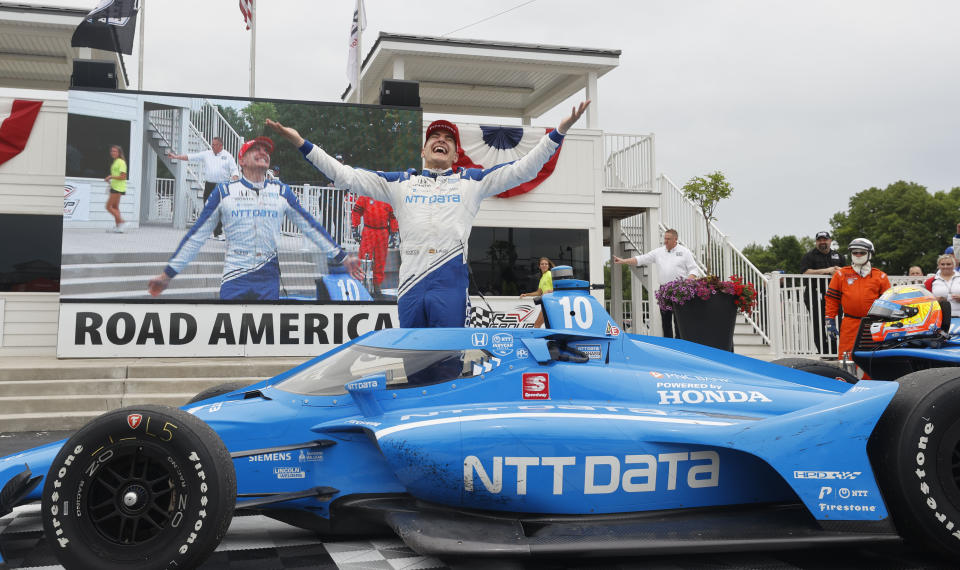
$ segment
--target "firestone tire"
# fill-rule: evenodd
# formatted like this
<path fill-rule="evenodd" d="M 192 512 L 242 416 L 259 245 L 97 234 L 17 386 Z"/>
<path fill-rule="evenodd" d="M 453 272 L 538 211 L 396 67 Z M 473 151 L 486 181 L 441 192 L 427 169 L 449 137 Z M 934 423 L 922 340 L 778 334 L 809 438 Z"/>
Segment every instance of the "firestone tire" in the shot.
<path fill-rule="evenodd" d="M 915 372 L 898 379 L 900 388 L 878 423 L 870 440 L 868 450 L 888 507 L 899 532 L 914 543 L 954 560 L 960 557 L 960 412 L 960 368 L 942 368 Z"/>
<path fill-rule="evenodd" d="M 66 569 L 146 570 L 195 568 L 216 548 L 229 527 L 236 499 L 236 480 L 231 457 L 217 434 L 206 423 L 179 409 L 163 406 L 135 406 L 109 412 L 90 422 L 69 439 L 53 461 L 45 482 L 42 498 L 42 519 L 44 532 L 58 560 Z"/>
<path fill-rule="evenodd" d="M 772 363 L 822 376 L 839 380 L 847 383 L 854 384 L 858 382 L 859 378 L 853 374 L 839 367 L 813 359 L 797 358 L 784 358 L 772 361 Z"/>
<path fill-rule="evenodd" d="M 220 384 L 203 390 L 190 399 L 186 404 L 187 405 L 225 394 L 232 392 L 239 389 L 250 385 L 250 382 L 240 381 L 233 381 Z"/>

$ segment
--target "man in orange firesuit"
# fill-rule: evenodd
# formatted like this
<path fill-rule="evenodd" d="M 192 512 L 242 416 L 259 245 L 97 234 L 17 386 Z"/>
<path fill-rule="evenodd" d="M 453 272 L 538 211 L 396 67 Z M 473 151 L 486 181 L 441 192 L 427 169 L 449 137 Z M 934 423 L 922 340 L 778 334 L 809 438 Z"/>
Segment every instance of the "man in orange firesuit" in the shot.
<path fill-rule="evenodd" d="M 870 262 L 874 252 L 874 247 L 870 239 L 858 238 L 852 241 L 848 248 L 850 254 L 851 264 L 834 273 L 825 296 L 825 312 L 826 320 L 825 327 L 827 334 L 835 338 L 838 336 L 836 321 L 839 308 L 842 307 L 844 313 L 839 332 L 839 358 L 841 361 L 846 353 L 852 353 L 861 319 L 866 315 L 872 304 L 883 292 L 891 286 L 887 274 L 872 267 Z"/>
<path fill-rule="evenodd" d="M 374 287 L 373 295 L 379 294 L 384 276 L 388 244 L 394 247 L 398 229 L 398 223 L 391 206 L 387 202 L 377 201 L 365 196 L 359 196 L 352 210 L 351 221 L 354 240 L 359 242 L 360 246 L 358 256 L 362 260 L 370 258 L 373 262 L 373 276 L 372 280 Z M 363 223 L 362 235 L 359 228 L 362 219 Z"/>

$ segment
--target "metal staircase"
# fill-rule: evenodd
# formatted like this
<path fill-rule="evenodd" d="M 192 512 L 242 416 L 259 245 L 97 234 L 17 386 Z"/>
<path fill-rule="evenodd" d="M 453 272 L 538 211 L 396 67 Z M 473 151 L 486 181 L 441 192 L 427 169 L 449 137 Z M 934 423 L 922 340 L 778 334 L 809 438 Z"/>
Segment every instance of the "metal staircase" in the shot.
<path fill-rule="evenodd" d="M 146 144 L 174 176 L 174 183 L 150 193 L 150 201 L 147 208 L 147 223 L 172 222 L 175 229 L 184 229 L 195 220 L 203 206 L 202 197 L 204 186 L 203 168 L 201 163 L 167 158 L 167 153 L 189 154 L 211 149 L 210 140 L 214 137 L 220 137 L 226 149 L 235 159 L 244 140 L 233 128 L 214 105 L 208 101 L 201 99 L 198 108 L 167 107 L 148 109 L 144 139 Z M 177 194 L 173 189 L 181 189 Z"/>
<path fill-rule="evenodd" d="M 705 271 L 705 260 L 709 259 L 715 274 L 725 279 L 737 274 L 755 285 L 758 295 L 758 305 L 750 316 L 739 313 L 734 338 L 735 352 L 761 358 L 771 358 L 774 353 L 770 346 L 769 321 L 767 302 L 767 279 L 729 240 L 713 223 L 707 228 L 697 207 L 684 196 L 680 188 L 667 176 L 661 175 L 656 179 L 661 198 L 660 219 L 658 226 L 658 235 L 671 228 L 678 231 L 681 243 L 691 250 L 701 269 Z M 620 221 L 619 256 L 634 256 L 660 245 L 654 244 L 642 249 L 644 231 L 643 216 L 635 216 Z M 635 279 L 642 283 L 649 283 L 648 268 L 631 268 Z M 647 291 L 647 299 L 654 299 L 653 291 Z M 710 247 L 707 246 L 707 230 L 710 234 Z M 649 314 L 649 307 L 644 307 L 644 314 Z M 655 299 L 651 304 L 655 309 Z"/>

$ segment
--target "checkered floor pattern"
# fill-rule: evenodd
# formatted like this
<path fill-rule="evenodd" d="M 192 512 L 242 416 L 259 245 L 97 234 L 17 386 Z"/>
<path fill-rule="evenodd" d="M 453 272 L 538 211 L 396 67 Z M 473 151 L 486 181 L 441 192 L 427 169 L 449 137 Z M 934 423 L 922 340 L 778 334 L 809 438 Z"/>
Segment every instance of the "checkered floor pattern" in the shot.
<path fill-rule="evenodd" d="M 715 570 L 757 569 L 772 570 L 924 570 L 957 569 L 957 564 L 944 564 L 943 560 L 897 545 L 879 545 L 857 548 L 841 547 L 796 551 L 757 553 L 748 552 L 704 555 L 685 555 L 619 559 L 583 559 L 518 561 L 494 560 L 454 562 L 449 565 L 434 558 L 419 555 L 395 538 L 322 543 L 315 534 L 259 515 L 235 516 L 227 534 L 217 549 L 199 569 L 204 570 L 270 570 L 293 569 L 354 570 L 409 570 L 432 569 L 468 570 L 631 570 L 642 567 L 646 570 L 675 570 L 682 569 Z M 0 519 L 0 545 L 9 569 L 53 570 L 61 568 L 42 534 L 38 504 L 19 507 L 11 514 Z"/>
<path fill-rule="evenodd" d="M 200 568 L 204 570 L 239 569 L 262 570 L 297 569 L 365 570 L 403 570 L 444 569 L 449 567 L 436 559 L 416 554 L 398 539 L 365 540 L 341 542 L 321 542 L 315 534 L 259 515 L 235 517 L 226 536 L 217 549 Z M 27 505 L 16 509 L 9 515 L 0 519 L 0 543 L 8 568 L 15 569 L 23 568 L 50 570 L 61 568 L 43 537 L 38 505 Z"/>

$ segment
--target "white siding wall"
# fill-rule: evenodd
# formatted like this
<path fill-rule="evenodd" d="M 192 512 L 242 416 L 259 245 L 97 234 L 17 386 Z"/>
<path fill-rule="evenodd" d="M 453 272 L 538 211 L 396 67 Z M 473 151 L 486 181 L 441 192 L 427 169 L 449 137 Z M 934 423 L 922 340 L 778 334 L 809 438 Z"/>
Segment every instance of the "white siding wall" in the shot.
<path fill-rule="evenodd" d="M 554 173 L 534 190 L 508 199 L 492 198 L 484 201 L 474 226 L 507 227 L 589 229 L 588 242 L 591 263 L 589 281 L 595 283 L 603 283 L 602 211 L 601 198 L 603 182 L 600 156 L 603 150 L 602 132 L 597 130 L 574 129 L 566 137 Z"/>
<path fill-rule="evenodd" d="M 55 356 L 57 335 L 59 306 L 57 293 L 5 293 L 0 296 L 3 323 L 0 347 L 0 357 L 30 356 L 43 355 Z"/>
<path fill-rule="evenodd" d="M 7 109 L 14 99 L 44 100 L 43 104 L 25 148 L 20 154 L 0 166 L 0 213 L 62 215 L 67 119 L 67 93 L 63 92 L 0 88 L 0 101 Z"/>
<path fill-rule="evenodd" d="M 0 166 L 0 214 L 62 215 L 67 119 L 67 92 L 0 88 L 0 103 L 10 104 L 13 99 L 43 100 L 44 102 L 24 151 Z M 55 293 L 0 293 L 0 356 L 55 355 L 59 296 Z"/>

